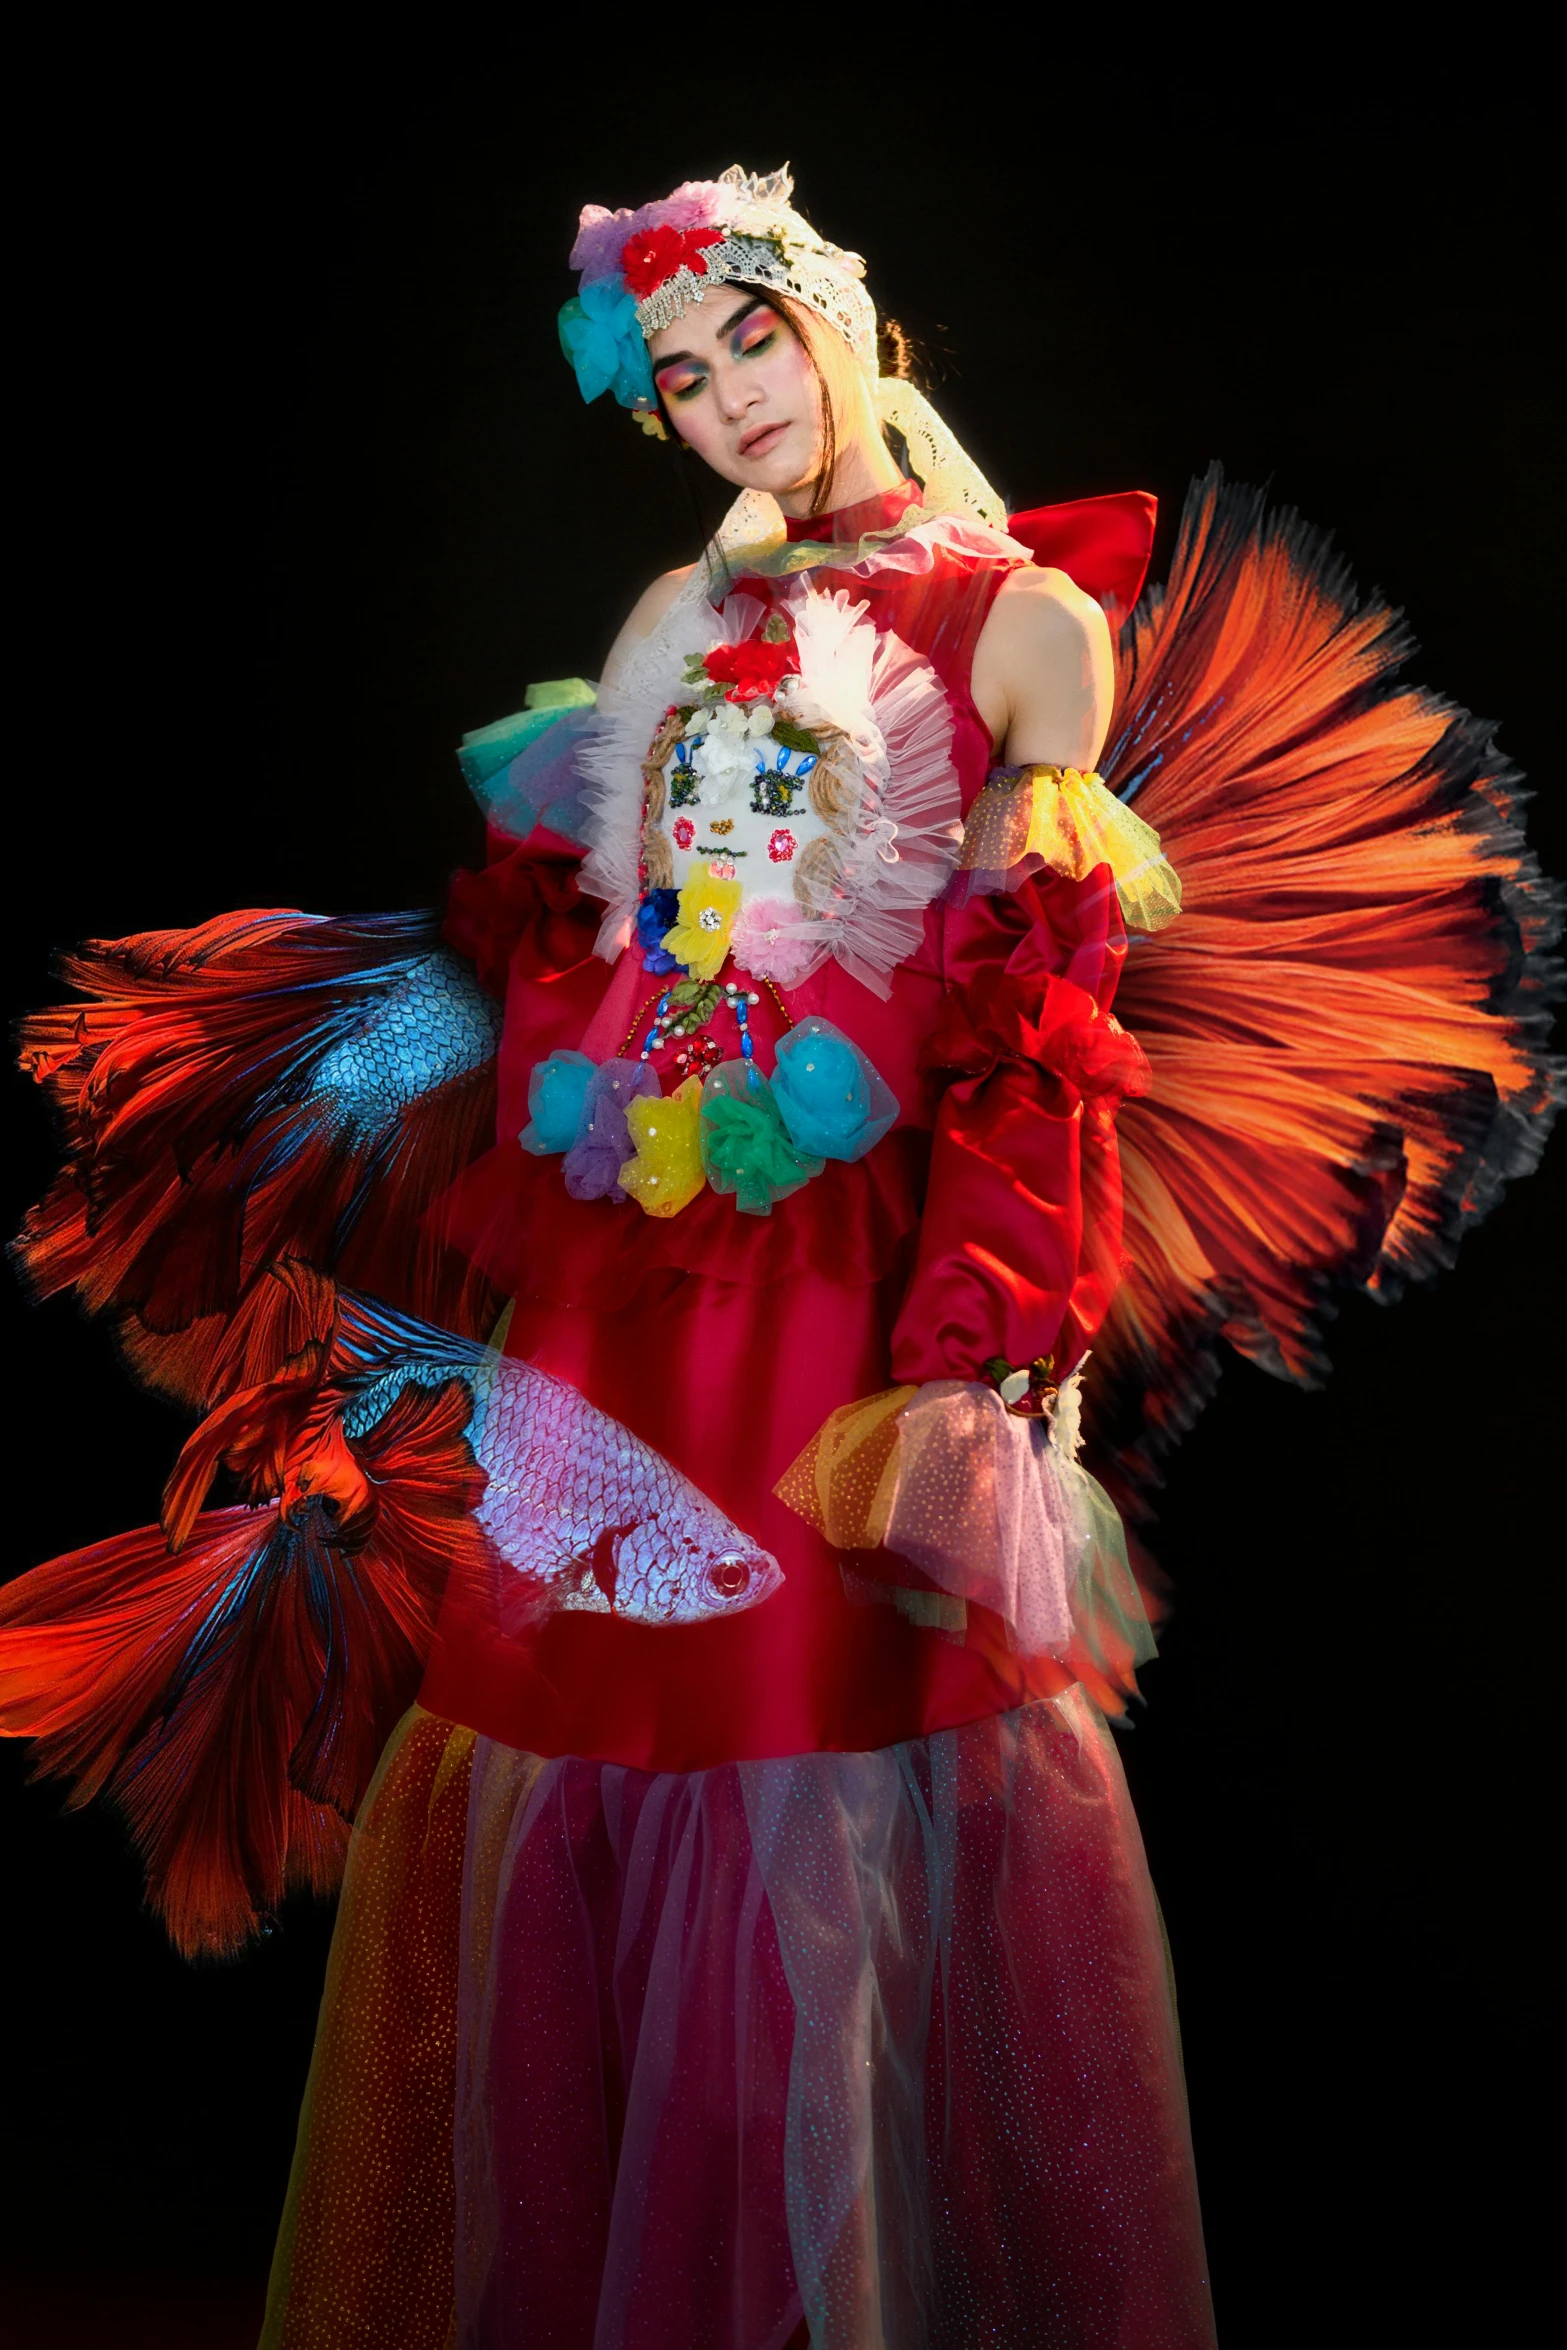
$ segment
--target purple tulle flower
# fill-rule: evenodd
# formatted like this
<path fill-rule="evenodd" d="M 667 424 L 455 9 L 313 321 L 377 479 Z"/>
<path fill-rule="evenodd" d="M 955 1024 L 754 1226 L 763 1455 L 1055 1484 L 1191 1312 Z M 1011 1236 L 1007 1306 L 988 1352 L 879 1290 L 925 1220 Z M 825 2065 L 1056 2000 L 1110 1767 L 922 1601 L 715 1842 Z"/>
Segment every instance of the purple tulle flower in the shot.
<path fill-rule="evenodd" d="M 584 205 L 568 265 L 581 272 L 584 284 L 596 283 L 619 273 L 623 250 L 630 236 L 660 225 L 680 229 L 718 225 L 723 192 L 715 182 L 688 182 L 675 189 L 670 196 L 635 209 L 621 208 L 611 211 L 600 205 Z"/>
<path fill-rule="evenodd" d="M 647 1063 L 619 1060 L 600 1065 L 589 1084 L 577 1140 L 563 1159 L 563 1175 L 568 1193 L 575 1199 L 626 1199 L 619 1183 L 619 1169 L 636 1155 L 630 1138 L 625 1106 L 637 1096 L 657 1096 L 661 1090 L 655 1075 Z"/>

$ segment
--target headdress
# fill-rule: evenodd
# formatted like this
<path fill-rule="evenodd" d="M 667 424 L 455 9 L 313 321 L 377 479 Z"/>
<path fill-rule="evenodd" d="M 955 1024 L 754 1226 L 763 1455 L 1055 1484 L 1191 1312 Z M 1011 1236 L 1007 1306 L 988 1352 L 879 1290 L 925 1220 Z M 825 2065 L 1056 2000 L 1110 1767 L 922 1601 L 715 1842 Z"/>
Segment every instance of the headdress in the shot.
<path fill-rule="evenodd" d="M 1000 528 L 1005 522 L 1005 504 L 970 461 L 925 398 L 911 383 L 878 375 L 876 311 L 863 283 L 864 260 L 822 238 L 792 206 L 793 180 L 787 166 L 767 175 L 749 174 L 736 164 L 714 181 L 687 181 L 664 198 L 636 209 L 584 206 L 569 263 L 580 272 L 578 293 L 559 312 L 560 339 L 586 401 L 610 391 L 653 430 L 661 430 L 647 343 L 716 286 L 733 283 L 775 290 L 812 309 L 840 333 L 866 373 L 880 420 L 900 430 L 925 490 L 925 509 L 961 511 Z"/>
<path fill-rule="evenodd" d="M 560 311 L 561 341 L 587 400 L 611 389 L 622 405 L 651 413 L 655 398 L 645 343 L 718 285 L 740 283 L 775 289 L 811 307 L 839 331 L 873 380 L 876 373 L 876 316 L 863 284 L 864 261 L 821 238 L 791 206 L 792 179 L 787 166 L 763 177 L 733 165 L 717 181 L 685 182 L 668 197 L 633 210 L 584 206 L 570 260 L 581 275 L 578 295 Z"/>

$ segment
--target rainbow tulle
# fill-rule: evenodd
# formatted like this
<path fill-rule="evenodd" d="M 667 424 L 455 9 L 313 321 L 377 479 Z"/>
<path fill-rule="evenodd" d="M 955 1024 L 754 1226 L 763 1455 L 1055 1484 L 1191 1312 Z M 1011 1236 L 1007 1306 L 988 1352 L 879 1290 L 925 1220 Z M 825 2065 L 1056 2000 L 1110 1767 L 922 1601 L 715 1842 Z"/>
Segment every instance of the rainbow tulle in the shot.
<path fill-rule="evenodd" d="M 808 2337 L 813 2350 L 958 2350 L 1056 2340 L 1128 2350 L 1197 2350 L 1213 2340 L 1174 2015 L 1160 1925 L 1122 1772 L 1102 1719 L 1079 1693 L 878 1753 L 810 1755 L 681 1775 L 525 1755 L 415 1711 L 400 1732 L 356 1832 L 263 2350 L 328 2344 L 335 2309 L 352 2307 L 356 2339 L 408 2350 L 781 2350 Z"/>

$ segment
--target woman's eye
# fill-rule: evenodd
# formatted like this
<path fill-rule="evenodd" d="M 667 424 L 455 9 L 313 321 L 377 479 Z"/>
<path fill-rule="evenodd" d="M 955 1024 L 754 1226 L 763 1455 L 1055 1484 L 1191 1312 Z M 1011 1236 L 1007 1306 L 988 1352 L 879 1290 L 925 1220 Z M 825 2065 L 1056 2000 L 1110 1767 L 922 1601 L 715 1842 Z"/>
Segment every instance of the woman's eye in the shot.
<path fill-rule="evenodd" d="M 774 319 L 758 323 L 754 328 L 742 329 L 735 339 L 735 353 L 740 357 L 753 355 L 767 349 L 775 339 L 777 328 Z"/>
<path fill-rule="evenodd" d="M 660 374 L 656 379 L 659 390 L 667 400 L 677 403 L 689 403 L 705 386 L 708 378 L 699 371 L 670 372 L 666 375 Z"/>

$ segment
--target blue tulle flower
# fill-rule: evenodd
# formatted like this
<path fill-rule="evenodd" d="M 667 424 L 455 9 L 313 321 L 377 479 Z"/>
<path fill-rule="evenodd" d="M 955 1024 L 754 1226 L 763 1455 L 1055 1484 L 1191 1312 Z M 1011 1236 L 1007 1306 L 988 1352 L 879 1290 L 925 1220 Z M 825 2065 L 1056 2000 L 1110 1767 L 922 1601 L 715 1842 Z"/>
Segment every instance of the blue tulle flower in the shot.
<path fill-rule="evenodd" d="M 561 345 L 575 371 L 584 400 L 591 402 L 608 389 L 625 408 L 654 399 L 654 385 L 646 345 L 636 318 L 636 303 L 618 276 L 581 287 L 579 294 L 567 302 L 558 314 Z"/>
<path fill-rule="evenodd" d="M 637 932 L 646 970 L 652 975 L 661 976 L 671 971 L 684 968 L 662 945 L 663 936 L 674 924 L 678 918 L 679 893 L 670 887 L 649 892 L 638 905 Z"/>
<path fill-rule="evenodd" d="M 866 1056 L 828 1021 L 811 1015 L 778 1041 L 772 1087 L 779 1111 L 796 1149 L 817 1158 L 853 1161 L 863 1157 L 896 1121 L 899 1103 Z"/>
<path fill-rule="evenodd" d="M 558 1050 L 534 1066 L 529 1077 L 528 1100 L 530 1119 L 519 1138 L 522 1148 L 534 1155 L 550 1155 L 570 1150 L 575 1142 L 590 1082 L 595 1074 L 596 1063 L 578 1051 Z"/>

